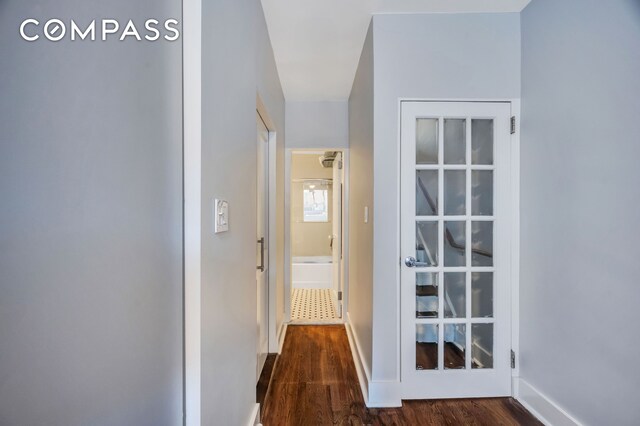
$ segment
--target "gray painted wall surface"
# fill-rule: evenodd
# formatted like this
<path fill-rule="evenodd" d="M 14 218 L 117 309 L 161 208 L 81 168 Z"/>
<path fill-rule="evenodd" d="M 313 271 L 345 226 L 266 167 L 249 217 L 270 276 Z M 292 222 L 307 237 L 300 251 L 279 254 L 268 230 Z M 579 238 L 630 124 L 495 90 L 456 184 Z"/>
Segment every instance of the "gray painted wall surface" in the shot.
<path fill-rule="evenodd" d="M 349 141 L 348 114 L 348 101 L 322 101 L 318 102 L 286 102 L 286 118 L 287 148 L 348 148 Z"/>
<path fill-rule="evenodd" d="M 284 124 L 284 104 L 270 52 L 265 52 L 267 35 L 259 0 L 221 0 L 212 2 L 203 2 L 202 69 L 202 335 L 202 424 L 246 425 L 255 403 L 256 367 L 256 279 L 254 257 L 256 250 L 256 175 L 250 171 L 256 171 L 256 89 L 259 91 L 282 135 Z M 215 197 L 229 201 L 229 233 L 213 234 L 212 207 Z"/>
<path fill-rule="evenodd" d="M 627 0 L 606 2 L 534 0 L 522 13 L 522 140 L 521 163 L 521 259 L 520 322 L 521 376 L 584 424 L 638 425 L 640 413 L 637 397 L 640 378 L 637 355 L 640 351 L 636 314 L 640 305 L 638 248 L 636 238 L 640 213 L 640 170 L 637 164 L 640 152 L 640 2 Z"/>
<path fill-rule="evenodd" d="M 520 98 L 520 21 L 519 14 L 433 14 L 411 15 L 377 15 L 373 17 L 375 82 L 374 141 L 374 229 L 375 241 L 373 257 L 374 296 L 373 313 L 373 357 L 372 374 L 374 380 L 397 380 L 400 376 L 398 367 L 399 323 L 398 301 L 399 293 L 398 237 L 399 221 L 398 209 L 390 207 L 390 203 L 397 205 L 399 198 L 398 100 L 402 97 L 433 99 L 471 99 Z"/>
<path fill-rule="evenodd" d="M 82 42 L 27 42 L 19 38 L 18 28 L 23 18 L 77 20 L 84 24 L 95 18 L 132 19 L 141 26 L 148 17 L 181 19 L 181 1 L 43 1 L 7 0 L 0 2 L 0 213 L 0 425 L 176 425 L 182 422 L 182 154 L 181 42 Z"/>
<path fill-rule="evenodd" d="M 348 104 L 349 108 L 350 183 L 349 200 L 350 211 L 349 218 L 349 301 L 348 311 L 349 319 L 357 338 L 367 368 L 371 369 L 372 351 L 373 263 L 373 216 L 372 212 L 373 200 L 373 170 L 371 166 L 373 162 L 373 83 L 374 76 L 373 59 L 373 37 L 372 24 L 368 30 L 356 73 Z M 370 216 L 369 223 L 364 223 L 364 207 L 369 206 Z"/>

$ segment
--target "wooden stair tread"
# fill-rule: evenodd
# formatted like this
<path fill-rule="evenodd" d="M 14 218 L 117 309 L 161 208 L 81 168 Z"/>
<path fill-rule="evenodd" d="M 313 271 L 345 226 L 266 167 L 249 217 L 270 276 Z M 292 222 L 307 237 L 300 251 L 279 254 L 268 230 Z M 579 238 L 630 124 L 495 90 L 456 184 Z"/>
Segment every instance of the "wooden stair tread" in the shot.
<path fill-rule="evenodd" d="M 430 285 L 417 285 L 416 288 L 416 296 L 421 297 L 432 296 L 436 296 L 438 295 L 438 291 L 437 287 Z"/>

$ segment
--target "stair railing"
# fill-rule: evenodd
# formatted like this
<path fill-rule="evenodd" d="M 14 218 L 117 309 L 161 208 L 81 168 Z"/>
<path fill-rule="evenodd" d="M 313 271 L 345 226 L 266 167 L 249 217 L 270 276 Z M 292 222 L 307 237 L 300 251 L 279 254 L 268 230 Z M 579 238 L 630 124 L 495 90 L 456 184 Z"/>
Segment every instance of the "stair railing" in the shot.
<path fill-rule="evenodd" d="M 437 207 L 434 201 L 431 197 L 426 187 L 419 176 L 417 176 L 417 183 L 429 206 L 434 215 L 437 215 Z M 447 228 L 445 224 L 445 237 L 450 246 L 456 249 L 464 252 L 466 248 L 464 244 L 458 243 L 454 238 L 448 227 Z M 482 249 L 472 248 L 471 251 L 475 254 L 482 256 L 491 258 L 493 257 L 493 253 Z"/>

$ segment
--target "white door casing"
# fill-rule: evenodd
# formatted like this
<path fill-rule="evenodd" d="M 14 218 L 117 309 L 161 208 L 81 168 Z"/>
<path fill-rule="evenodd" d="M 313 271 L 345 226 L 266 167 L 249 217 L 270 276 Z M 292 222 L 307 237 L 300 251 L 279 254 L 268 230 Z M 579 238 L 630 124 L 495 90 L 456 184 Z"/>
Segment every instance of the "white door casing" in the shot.
<path fill-rule="evenodd" d="M 256 253 L 256 281 L 257 303 L 257 360 L 256 383 L 259 378 L 268 353 L 268 332 L 269 276 L 269 241 L 268 228 L 269 224 L 268 207 L 269 169 L 268 165 L 269 157 L 269 132 L 261 117 L 257 114 L 257 192 Z"/>
<path fill-rule="evenodd" d="M 401 378 L 402 399 L 506 396 L 511 394 L 511 350 L 510 237 L 510 104 L 497 102 L 450 102 L 404 101 L 401 105 Z"/>
<path fill-rule="evenodd" d="M 332 259 L 332 295 L 337 312 L 336 313 L 337 317 L 342 317 L 342 297 L 343 291 L 342 274 L 343 248 L 342 215 L 343 209 L 342 205 L 343 189 L 343 164 L 342 153 L 338 152 L 333 163 L 332 209 L 332 233 L 331 237 Z"/>

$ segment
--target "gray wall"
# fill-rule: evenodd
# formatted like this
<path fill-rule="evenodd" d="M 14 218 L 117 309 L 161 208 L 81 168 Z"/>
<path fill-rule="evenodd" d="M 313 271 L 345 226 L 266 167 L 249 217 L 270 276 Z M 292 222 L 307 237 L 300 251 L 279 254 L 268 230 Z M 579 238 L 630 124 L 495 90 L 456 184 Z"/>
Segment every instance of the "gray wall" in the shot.
<path fill-rule="evenodd" d="M 363 47 L 348 104 L 350 161 L 349 218 L 349 266 L 348 270 L 349 294 L 348 318 L 358 341 L 366 367 L 370 372 L 372 356 L 373 263 L 373 216 L 371 212 L 373 204 L 373 170 L 371 166 L 373 162 L 373 83 L 374 79 L 373 58 L 373 30 L 370 24 Z M 369 207 L 370 219 L 368 223 L 364 223 L 364 207 Z"/>
<path fill-rule="evenodd" d="M 640 414 L 637 395 L 640 378 L 637 355 L 640 351 L 635 314 L 640 306 L 638 230 L 640 200 L 638 159 L 640 155 L 640 2 L 620 0 L 608 2 L 568 0 L 564 1 L 534 0 L 522 13 L 522 140 L 521 163 L 521 262 L 520 319 L 521 377 L 580 421 L 592 425 L 612 424 L 625 425 L 639 424 Z"/>
<path fill-rule="evenodd" d="M 256 365 L 256 279 L 254 257 L 256 250 L 256 174 L 251 172 L 256 170 L 256 94 L 258 90 L 281 134 L 284 129 L 284 103 L 269 45 L 265 40 L 268 36 L 259 0 L 219 0 L 202 4 L 202 285 L 202 358 L 202 422 L 207 425 L 214 424 L 237 425 L 246 424 L 255 405 Z M 229 201 L 229 233 L 213 234 L 212 208 L 214 197 Z M 278 152 L 283 153 L 283 145 L 279 145 Z M 285 143 L 281 137 L 278 144 Z"/>
<path fill-rule="evenodd" d="M 132 19 L 141 25 L 148 17 L 181 19 L 181 1 L 43 1 L 3 0 L 0 5 L 0 195 L 0 425 L 176 425 L 182 422 L 182 167 L 181 42 L 141 42 L 27 42 L 19 38 L 18 27 L 25 17 L 75 19 L 84 23 L 96 18 Z"/>
<path fill-rule="evenodd" d="M 377 15 L 373 17 L 375 82 L 374 143 L 374 229 L 375 241 L 373 257 L 374 297 L 373 316 L 373 357 L 372 374 L 374 380 L 397 380 L 399 376 L 398 346 L 399 342 L 399 320 L 398 303 L 399 293 L 398 236 L 399 222 L 398 209 L 389 208 L 390 201 L 399 200 L 398 100 L 402 97 L 434 99 L 471 99 L 520 98 L 520 14 L 506 13 L 502 14 L 434 14 L 412 15 Z"/>
<path fill-rule="evenodd" d="M 348 101 L 330 101 L 304 102 L 286 102 L 286 120 L 287 148 L 348 148 L 349 141 L 348 116 Z"/>

